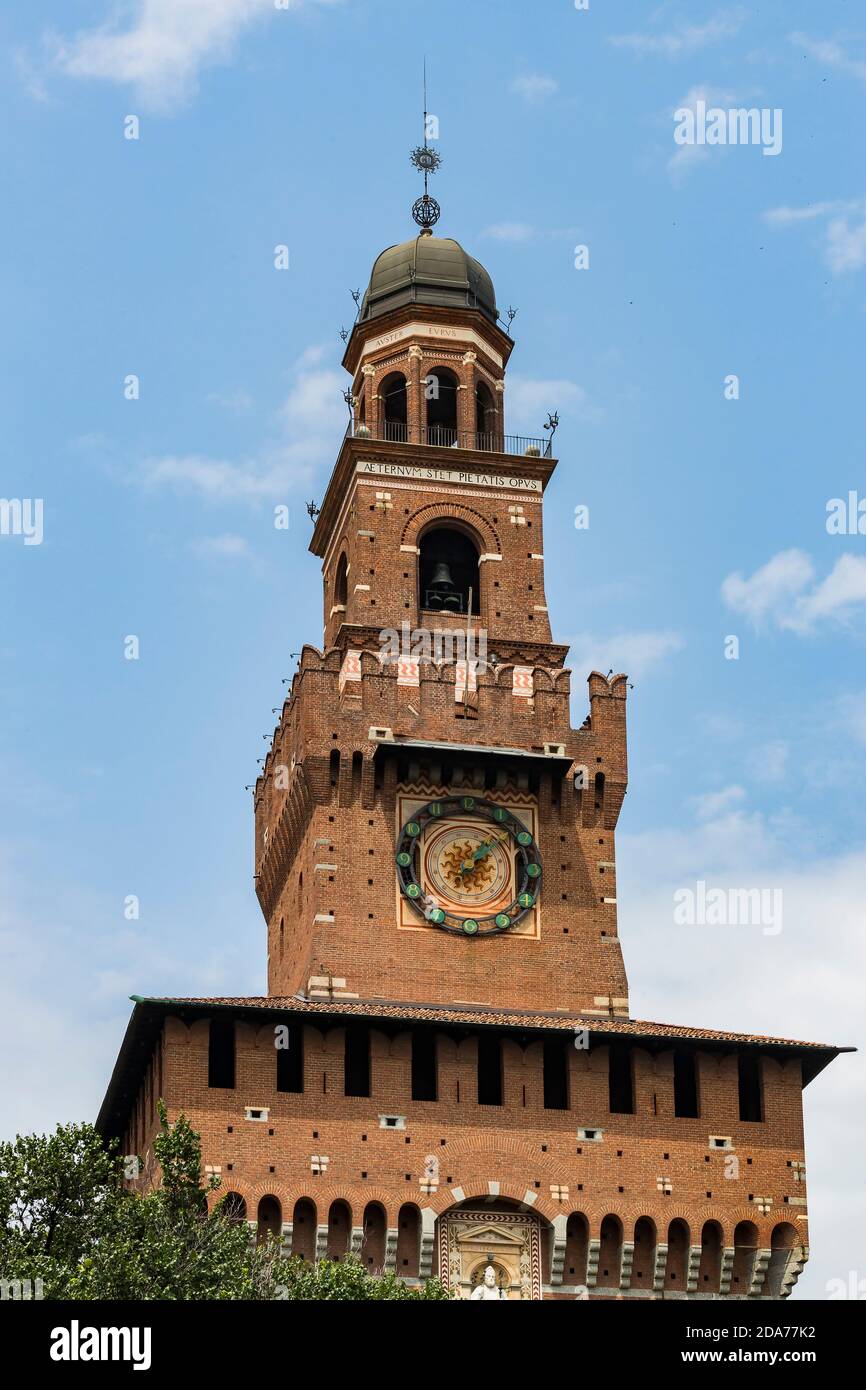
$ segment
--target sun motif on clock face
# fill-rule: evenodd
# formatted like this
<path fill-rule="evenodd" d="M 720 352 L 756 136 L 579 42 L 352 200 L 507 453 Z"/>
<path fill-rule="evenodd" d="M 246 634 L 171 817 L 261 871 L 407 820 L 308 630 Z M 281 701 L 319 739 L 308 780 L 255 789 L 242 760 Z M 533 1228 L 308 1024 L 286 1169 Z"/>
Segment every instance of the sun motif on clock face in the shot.
<path fill-rule="evenodd" d="M 523 820 L 507 808 L 474 796 L 454 796 L 431 801 L 417 810 L 403 826 L 398 836 L 395 858 L 400 891 L 416 913 L 430 925 L 470 937 L 501 933 L 510 929 L 537 903 L 542 869 L 538 846 Z"/>

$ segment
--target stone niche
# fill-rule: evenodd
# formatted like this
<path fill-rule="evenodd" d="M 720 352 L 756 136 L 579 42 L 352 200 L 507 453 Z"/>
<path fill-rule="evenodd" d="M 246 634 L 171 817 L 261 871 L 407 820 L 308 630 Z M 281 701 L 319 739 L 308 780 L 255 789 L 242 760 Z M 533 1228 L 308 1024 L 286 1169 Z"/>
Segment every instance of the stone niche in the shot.
<path fill-rule="evenodd" d="M 483 1279 L 487 1264 L 493 1264 L 500 1292 L 508 1299 L 541 1299 L 541 1245 L 539 1220 L 533 1213 L 486 1206 L 456 1206 L 442 1215 L 438 1222 L 439 1270 L 442 1281 L 462 1299 L 470 1299 L 473 1291 Z"/>

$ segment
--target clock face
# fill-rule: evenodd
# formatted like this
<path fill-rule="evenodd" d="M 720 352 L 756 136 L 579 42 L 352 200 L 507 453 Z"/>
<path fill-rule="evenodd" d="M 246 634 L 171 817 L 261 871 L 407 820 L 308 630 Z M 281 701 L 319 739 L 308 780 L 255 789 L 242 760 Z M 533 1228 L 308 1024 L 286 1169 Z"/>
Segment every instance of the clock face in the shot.
<path fill-rule="evenodd" d="M 403 826 L 398 837 L 395 855 L 399 886 L 405 899 L 428 924 L 469 937 L 497 934 L 511 929 L 537 903 L 542 869 L 538 846 L 522 820 L 508 809 L 484 799 L 467 795 L 448 797 L 429 802 L 416 811 Z"/>

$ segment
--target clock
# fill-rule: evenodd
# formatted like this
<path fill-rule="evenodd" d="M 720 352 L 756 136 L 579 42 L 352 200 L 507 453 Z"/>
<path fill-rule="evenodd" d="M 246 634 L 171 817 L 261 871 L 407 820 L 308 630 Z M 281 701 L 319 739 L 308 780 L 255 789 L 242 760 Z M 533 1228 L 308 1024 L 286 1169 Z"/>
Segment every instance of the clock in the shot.
<path fill-rule="evenodd" d="M 536 905 L 543 869 L 537 843 L 524 822 L 508 808 L 472 795 L 443 797 L 427 803 L 414 812 L 401 828 L 397 840 L 395 858 L 399 889 L 416 914 L 430 925 L 468 937 L 495 935 L 510 930 Z"/>

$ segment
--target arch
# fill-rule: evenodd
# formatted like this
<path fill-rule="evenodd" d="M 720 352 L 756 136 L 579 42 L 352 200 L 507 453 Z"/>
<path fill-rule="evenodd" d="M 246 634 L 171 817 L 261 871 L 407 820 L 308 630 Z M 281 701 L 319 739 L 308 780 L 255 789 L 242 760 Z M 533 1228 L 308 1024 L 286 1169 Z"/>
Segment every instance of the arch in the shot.
<path fill-rule="evenodd" d="M 687 1274 L 690 1239 L 690 1233 L 688 1225 L 682 1218 L 677 1218 L 670 1222 L 668 1230 L 668 1249 L 665 1273 L 665 1290 L 686 1292 L 687 1287 Z"/>
<path fill-rule="evenodd" d="M 648 1217 L 643 1216 L 638 1219 L 634 1228 L 634 1252 L 631 1279 L 631 1289 L 653 1291 L 657 1235 L 655 1223 Z"/>
<path fill-rule="evenodd" d="M 601 1224 L 597 1287 L 608 1288 L 618 1288 L 620 1284 L 620 1273 L 622 1250 L 622 1223 L 616 1215 L 607 1214 Z"/>
<path fill-rule="evenodd" d="M 380 384 L 379 393 L 382 404 L 382 438 L 403 442 L 408 438 L 408 409 L 407 380 L 402 372 L 396 371 L 388 374 Z"/>
<path fill-rule="evenodd" d="M 563 1284 L 586 1284 L 589 1229 L 586 1216 L 578 1212 L 574 1212 L 569 1215 L 566 1226 L 566 1239 L 563 1269 Z"/>
<path fill-rule="evenodd" d="M 497 425 L 495 405 L 493 394 L 485 381 L 480 379 L 476 382 L 475 393 L 475 413 L 476 447 L 483 450 L 491 450 L 501 447 Z"/>
<path fill-rule="evenodd" d="M 238 1223 L 247 1220 L 247 1204 L 242 1195 L 236 1191 L 230 1190 L 224 1196 L 219 1204 L 222 1211 L 227 1220 Z"/>
<path fill-rule="evenodd" d="M 397 1274 L 405 1278 L 417 1278 L 419 1274 L 420 1258 L 421 1218 L 419 1207 L 412 1203 L 405 1203 L 400 1209 L 398 1216 L 398 1233 L 396 1255 Z"/>
<path fill-rule="evenodd" d="M 369 1202 L 365 1208 L 363 1219 L 363 1233 L 360 1254 L 361 1262 L 369 1273 L 381 1274 L 384 1268 L 386 1232 L 386 1214 L 380 1202 Z"/>
<path fill-rule="evenodd" d="M 291 1254 L 312 1263 L 315 1259 L 317 1224 L 317 1213 L 315 1204 L 310 1198 L 302 1197 L 295 1202 L 293 1213 Z"/>
<path fill-rule="evenodd" d="M 771 1298 L 779 1299 L 782 1295 L 783 1283 L 790 1263 L 796 1258 L 800 1241 L 798 1234 L 794 1226 L 788 1222 L 779 1222 L 772 1230 L 770 1244 L 771 1254 L 766 1274 L 765 1291 Z"/>
<path fill-rule="evenodd" d="M 701 1239 L 701 1257 L 698 1276 L 698 1291 L 705 1293 L 718 1293 L 721 1273 L 722 1247 L 722 1231 L 718 1222 L 714 1220 L 704 1222 Z"/>
<path fill-rule="evenodd" d="M 348 582 L 348 557 L 344 550 L 340 555 L 337 564 L 334 587 L 334 606 L 345 608 L 347 604 Z"/>
<path fill-rule="evenodd" d="M 730 1294 L 743 1296 L 748 1295 L 753 1276 L 756 1252 L 758 1247 L 758 1228 L 751 1220 L 741 1220 L 734 1229 L 734 1247 L 735 1251 L 730 1284 Z"/>
<path fill-rule="evenodd" d="M 478 543 L 485 554 L 500 555 L 501 543 L 498 531 L 484 515 L 473 508 L 454 502 L 442 503 L 436 502 L 420 508 L 406 519 L 400 539 L 401 546 L 419 546 L 421 537 L 425 531 L 437 522 L 447 525 L 453 522 L 460 523 Z"/>
<path fill-rule="evenodd" d="M 422 383 L 424 392 L 426 436 L 427 444 L 449 447 L 458 444 L 458 395 L 459 379 L 450 368 L 438 365 L 427 371 Z"/>
<path fill-rule="evenodd" d="M 331 1204 L 328 1216 L 328 1228 L 326 1254 L 329 1259 L 339 1260 L 346 1256 L 349 1249 L 351 1230 L 351 1212 L 347 1202 L 342 1199 L 336 1199 Z"/>
<path fill-rule="evenodd" d="M 463 527 L 439 523 L 431 525 L 420 538 L 418 566 L 419 588 L 419 609 L 440 612 L 444 615 L 464 615 L 470 613 L 470 592 L 472 614 L 479 615 L 481 611 L 479 565 L 478 561 L 479 551 L 477 539 Z"/>
<path fill-rule="evenodd" d="M 279 1237 L 282 1229 L 282 1210 L 280 1202 L 272 1193 L 261 1197 L 258 1204 L 257 1219 L 257 1244 L 265 1241 L 271 1236 Z"/>

